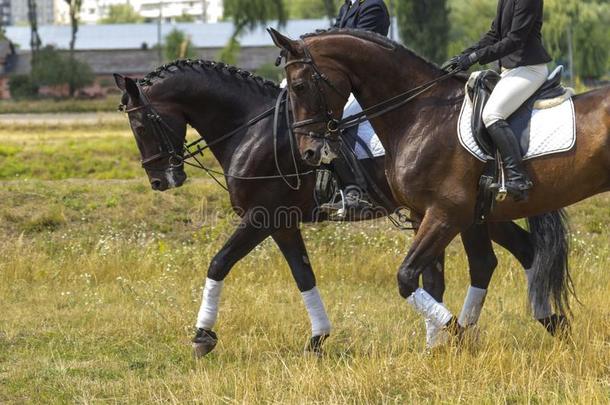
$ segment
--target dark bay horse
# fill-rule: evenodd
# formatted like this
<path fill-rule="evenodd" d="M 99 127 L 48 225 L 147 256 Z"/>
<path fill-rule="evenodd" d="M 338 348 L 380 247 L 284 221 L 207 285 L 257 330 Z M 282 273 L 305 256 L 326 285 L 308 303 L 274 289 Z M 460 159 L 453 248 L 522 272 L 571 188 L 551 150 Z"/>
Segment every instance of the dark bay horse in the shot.
<path fill-rule="evenodd" d="M 224 171 L 232 205 L 243 219 L 233 234 L 211 262 L 207 275 L 209 281 L 222 282 L 235 264 L 265 239 L 271 235 L 285 257 L 299 289 L 303 294 L 315 288 L 316 281 L 300 231 L 300 222 L 325 221 L 325 216 L 315 216 L 314 175 L 302 175 L 302 186 L 295 191 L 295 177 L 287 178 L 292 187 L 279 177 L 274 157 L 277 156 L 281 172 L 295 173 L 291 154 L 297 150 L 289 141 L 286 125 L 282 125 L 274 152 L 273 119 L 269 116 L 223 140 L 223 135 L 228 134 L 275 105 L 280 89 L 274 84 L 232 67 L 219 63 L 203 61 L 179 61 L 160 68 L 139 81 L 116 75 L 117 86 L 123 91 L 123 102 L 152 188 L 158 190 L 181 186 L 186 178 L 183 163 L 172 161 L 171 149 L 182 154 L 187 125 L 191 125 L 202 135 Z M 468 254 L 472 285 L 486 290 L 497 263 L 489 238 L 480 240 L 476 232 L 468 230 L 463 233 L 464 245 Z M 489 225 L 488 232 L 492 238 L 511 252 L 525 268 L 530 268 L 536 257 L 530 234 L 515 224 L 508 222 Z M 424 285 L 439 302 L 444 292 L 442 251 L 429 271 L 424 272 Z M 202 356 L 214 348 L 217 337 L 209 327 L 195 338 L 196 353 Z M 366 168 L 384 192 L 390 193 L 383 169 L 383 157 L 375 161 L 365 162 Z M 308 349 L 318 351 L 321 338 L 313 329 Z M 554 316 L 539 319 L 552 334 L 555 326 Z M 299 161 L 298 170 L 302 173 L 311 169 Z M 209 313 L 218 310 L 212 306 L 203 309 Z M 397 207 L 383 207 L 390 213 Z M 211 298 L 204 295 L 203 302 Z"/>
<path fill-rule="evenodd" d="M 456 132 L 465 83 L 463 79 L 453 77 L 401 45 L 377 35 L 359 31 L 335 30 L 303 36 L 301 41 L 294 41 L 270 29 L 276 45 L 283 50 L 295 122 L 303 123 L 298 134 L 298 145 L 304 160 L 316 166 L 322 146 L 335 145 L 339 134 L 332 130 L 350 93 L 354 93 L 365 110 L 397 95 L 426 83 L 438 83 L 400 107 L 372 119 L 372 124 L 387 152 L 386 169 L 388 181 L 398 203 L 411 209 L 422 217 L 421 225 L 410 249 L 398 272 L 399 292 L 405 298 L 414 299 L 418 286 L 418 276 L 446 247 L 456 235 L 468 229 L 482 239 L 489 233 L 486 226 L 473 226 L 478 181 L 484 166 L 460 146 Z M 565 207 L 589 197 L 610 190 L 610 86 L 574 97 L 577 128 L 577 143 L 571 151 L 539 158 L 528 162 L 528 172 L 532 173 L 535 186 L 528 201 L 516 202 L 507 200 L 498 204 L 489 220 L 505 221 L 538 215 Z M 568 300 L 571 283 L 567 261 L 548 258 L 547 265 L 534 267 L 533 285 L 529 293 L 534 306 L 551 297 L 556 311 L 562 314 L 570 313 Z M 563 231 L 563 224 L 542 224 L 540 230 L 553 234 L 553 229 Z M 566 246 L 558 239 L 556 244 Z"/>

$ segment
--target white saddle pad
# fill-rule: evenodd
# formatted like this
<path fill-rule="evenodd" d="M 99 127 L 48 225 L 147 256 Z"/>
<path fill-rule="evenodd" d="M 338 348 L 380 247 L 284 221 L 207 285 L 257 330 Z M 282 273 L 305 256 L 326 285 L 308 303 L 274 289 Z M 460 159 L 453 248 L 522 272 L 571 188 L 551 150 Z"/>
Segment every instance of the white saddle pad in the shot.
<path fill-rule="evenodd" d="M 385 150 L 370 123 L 367 121 L 360 124 L 358 130 L 358 136 L 368 148 L 374 157 L 378 157 L 385 156 Z M 343 111 L 343 117 L 347 117 L 361 112 L 362 108 L 355 98 L 353 94 L 351 94 Z M 369 156 L 360 143 L 356 143 L 355 152 L 357 159 L 361 160 L 370 158 Z"/>
<path fill-rule="evenodd" d="M 533 111 L 530 130 L 529 150 L 523 159 L 527 160 L 542 156 L 569 151 L 574 147 L 576 140 L 575 116 L 573 102 L 571 98 L 552 108 Z M 473 112 L 473 106 L 470 98 L 466 95 L 462 108 L 458 124 L 458 134 L 460 142 L 465 149 L 478 159 L 482 161 L 493 159 L 482 151 L 476 142 L 472 132 L 471 119 Z"/>

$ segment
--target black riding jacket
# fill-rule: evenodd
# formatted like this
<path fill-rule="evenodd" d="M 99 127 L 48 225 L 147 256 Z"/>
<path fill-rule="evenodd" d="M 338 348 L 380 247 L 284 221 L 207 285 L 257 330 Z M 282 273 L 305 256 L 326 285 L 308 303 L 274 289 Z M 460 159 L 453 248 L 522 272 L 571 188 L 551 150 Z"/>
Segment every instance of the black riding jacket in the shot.
<path fill-rule="evenodd" d="M 542 43 L 542 37 L 541 30 L 543 22 L 543 0 L 498 0 L 497 14 L 492 24 L 490 31 L 483 36 L 479 43 L 468 49 L 465 53 L 476 51 L 480 64 L 486 64 L 500 59 L 501 66 L 505 68 L 512 68 L 547 63 L 552 60 Z"/>
<path fill-rule="evenodd" d="M 387 36 L 389 32 L 390 22 L 390 18 L 388 10 L 383 0 L 358 0 L 352 5 L 350 0 L 347 0 L 340 10 L 334 28 L 342 28 L 361 29 L 378 33 L 382 35 Z"/>

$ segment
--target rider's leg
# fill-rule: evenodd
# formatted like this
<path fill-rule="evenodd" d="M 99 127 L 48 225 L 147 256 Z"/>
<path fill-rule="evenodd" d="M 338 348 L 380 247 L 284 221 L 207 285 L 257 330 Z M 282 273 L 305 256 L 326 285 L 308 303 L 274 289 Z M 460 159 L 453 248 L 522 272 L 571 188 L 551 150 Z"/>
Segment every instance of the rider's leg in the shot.
<path fill-rule="evenodd" d="M 509 192 L 518 199 L 525 197 L 524 192 L 530 188 L 532 184 L 525 172 L 523 165 L 521 148 L 517 139 L 511 128 L 506 121 L 521 105 L 535 93 L 546 80 L 548 73 L 547 65 L 536 65 L 534 66 L 524 66 L 504 71 L 500 80 L 491 95 L 483 111 L 483 120 L 488 132 L 496 145 L 502 157 L 507 176 L 506 186 Z"/>

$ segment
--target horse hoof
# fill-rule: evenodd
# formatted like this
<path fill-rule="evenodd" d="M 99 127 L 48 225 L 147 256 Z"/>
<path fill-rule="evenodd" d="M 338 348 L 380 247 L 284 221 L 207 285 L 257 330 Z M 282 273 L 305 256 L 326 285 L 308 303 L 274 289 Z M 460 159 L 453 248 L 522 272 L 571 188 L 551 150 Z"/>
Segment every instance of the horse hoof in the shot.
<path fill-rule="evenodd" d="M 198 359 L 203 357 L 209 353 L 217 346 L 218 340 L 216 333 L 212 331 L 199 328 L 196 333 L 195 337 L 193 338 L 192 343 L 194 357 Z"/>
<path fill-rule="evenodd" d="M 563 338 L 569 336 L 571 332 L 570 323 L 566 316 L 554 314 L 546 318 L 537 320 L 546 328 L 548 333 L 555 337 Z"/>
<path fill-rule="evenodd" d="M 310 356 L 318 358 L 322 357 L 323 353 L 322 346 L 324 342 L 330 335 L 323 335 L 321 336 L 315 336 L 311 338 L 306 345 L 304 351 L 305 356 Z"/>

